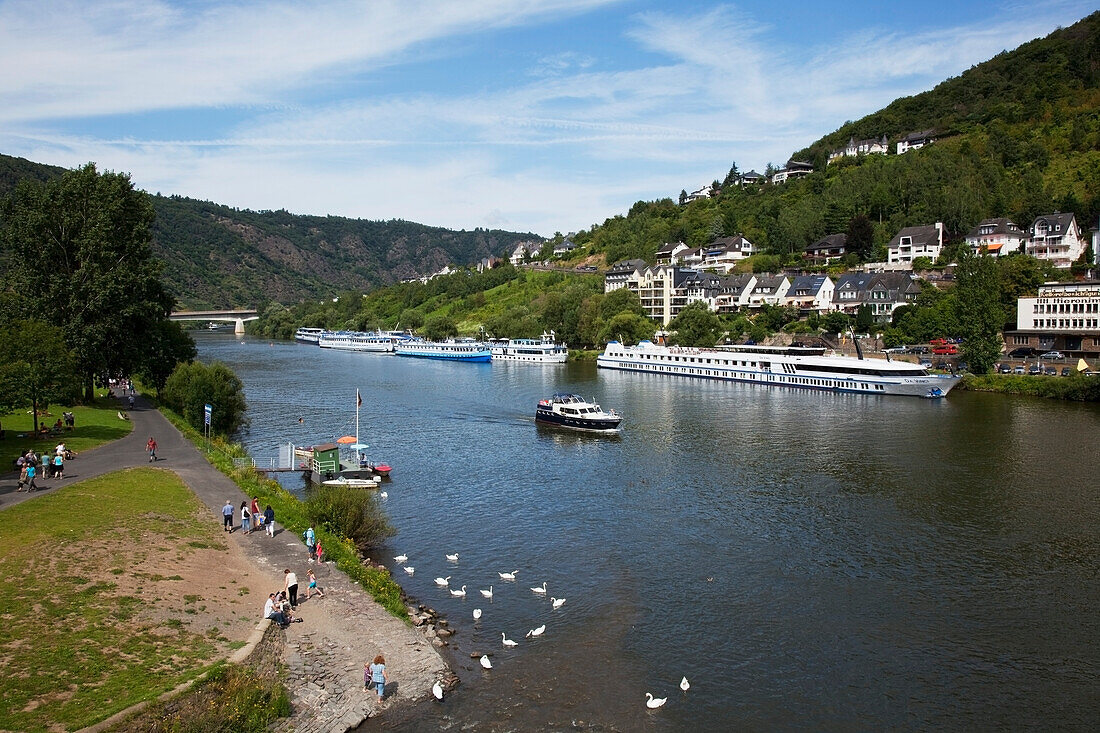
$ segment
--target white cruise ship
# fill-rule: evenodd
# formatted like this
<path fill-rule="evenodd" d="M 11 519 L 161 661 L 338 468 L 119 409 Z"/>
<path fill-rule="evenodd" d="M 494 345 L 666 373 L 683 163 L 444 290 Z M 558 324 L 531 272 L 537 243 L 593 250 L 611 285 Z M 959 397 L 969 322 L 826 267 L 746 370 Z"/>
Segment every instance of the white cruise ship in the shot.
<path fill-rule="evenodd" d="M 512 339 L 492 342 L 490 346 L 493 361 L 508 361 L 541 364 L 555 364 L 567 362 L 568 354 L 567 345 L 554 343 L 555 336 L 552 330 L 549 334 L 543 333 L 540 339 Z"/>
<path fill-rule="evenodd" d="M 384 332 L 366 332 L 346 331 L 330 332 L 326 331 L 319 337 L 318 346 L 322 348 L 364 352 L 393 353 L 397 342 L 406 337 Z"/>
<path fill-rule="evenodd" d="M 296 330 L 295 335 L 295 341 L 317 345 L 322 334 L 326 331 L 321 328 L 301 327 Z"/>
<path fill-rule="evenodd" d="M 484 343 L 466 339 L 454 341 L 435 342 L 412 339 L 395 345 L 395 352 L 398 356 L 470 362 L 488 362 L 492 359 L 489 347 Z"/>
<path fill-rule="evenodd" d="M 717 347 L 712 349 L 658 346 L 646 340 L 635 346 L 626 346 L 612 341 L 596 361 L 599 368 L 745 382 L 762 386 L 798 388 L 851 393 L 912 396 L 930 398 L 944 397 L 958 382 L 958 377 L 931 374 L 922 366 L 910 362 L 825 355 L 823 348 L 750 346 Z"/>

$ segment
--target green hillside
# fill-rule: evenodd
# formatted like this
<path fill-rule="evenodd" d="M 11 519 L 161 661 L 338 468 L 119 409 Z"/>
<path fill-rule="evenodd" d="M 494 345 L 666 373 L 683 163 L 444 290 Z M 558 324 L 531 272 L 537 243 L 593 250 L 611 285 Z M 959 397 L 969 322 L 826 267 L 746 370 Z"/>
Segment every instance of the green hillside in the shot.
<path fill-rule="evenodd" d="M 398 220 L 374 221 L 328 216 L 301 216 L 282 211 L 255 212 L 182 197 L 152 196 L 155 212 L 153 253 L 165 263 L 164 280 L 181 308 L 231 307 L 260 307 L 269 302 L 293 303 L 326 297 L 346 289 L 365 290 L 399 281 L 403 277 L 427 274 L 449 264 L 469 264 L 487 256 L 508 253 L 517 242 L 535 235 L 492 230 L 455 231 Z M 0 154 L 0 196 L 6 195 L 21 179 L 44 181 L 61 175 L 62 169 Z"/>

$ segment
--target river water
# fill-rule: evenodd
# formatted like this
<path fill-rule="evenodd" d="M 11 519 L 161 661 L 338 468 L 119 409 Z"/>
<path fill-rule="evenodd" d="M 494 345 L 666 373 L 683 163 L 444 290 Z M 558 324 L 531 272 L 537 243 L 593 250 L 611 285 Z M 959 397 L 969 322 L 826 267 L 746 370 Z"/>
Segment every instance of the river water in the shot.
<path fill-rule="evenodd" d="M 354 433 L 356 388 L 363 394 L 360 432 L 369 456 L 395 466 L 384 506 L 399 534 L 378 552 L 408 592 L 450 619 L 462 685 L 441 704 L 425 703 L 408 719 L 368 723 L 363 730 L 480 729 L 710 730 L 1097 729 L 1100 725 L 1100 492 L 1096 479 L 1100 407 L 954 391 L 945 401 L 842 395 L 597 370 L 594 365 L 459 364 L 325 350 L 298 344 L 203 332 L 195 336 L 201 360 L 228 363 L 244 382 L 252 425 L 239 436 L 256 458 L 275 457 L 280 443 L 312 444 Z M 556 391 L 578 392 L 626 415 L 619 438 L 576 434 L 534 425 L 534 403 Z M 436 576 L 451 576 L 451 589 L 467 585 L 465 599 L 434 586 Z M 484 672 L 469 653 L 491 650 L 494 669 Z M 391 562 L 401 552 L 417 570 L 410 578 Z M 645 692 L 668 700 L 660 710 L 647 710 Z M 546 625 L 543 636 L 524 640 L 527 630 Z M 515 570 L 517 582 L 503 582 L 496 573 Z M 501 632 L 520 645 L 504 649 Z M 554 611 L 548 596 L 568 599 Z M 546 582 L 547 598 L 529 590 Z M 477 593 L 494 586 L 491 602 Z"/>

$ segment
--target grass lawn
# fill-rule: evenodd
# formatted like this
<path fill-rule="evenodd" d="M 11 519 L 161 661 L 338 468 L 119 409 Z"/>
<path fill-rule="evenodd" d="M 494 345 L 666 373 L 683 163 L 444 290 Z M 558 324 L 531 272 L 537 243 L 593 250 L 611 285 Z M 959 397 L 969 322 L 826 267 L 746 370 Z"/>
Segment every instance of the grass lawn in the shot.
<path fill-rule="evenodd" d="M 38 439 L 33 437 L 19 437 L 20 434 L 30 436 L 33 430 L 33 417 L 26 409 L 0 415 L 0 421 L 6 436 L 0 440 L 0 472 L 11 470 L 15 459 L 28 448 L 33 447 L 40 453 L 43 448 L 49 450 L 62 441 L 71 449 L 78 452 L 124 437 L 132 431 L 132 422 L 118 419 L 119 402 L 112 398 L 99 397 L 93 404 L 70 407 L 60 406 L 50 406 L 49 416 L 40 416 L 40 422 L 51 426 L 66 411 L 74 412 L 75 429 L 71 431 L 63 430 L 60 434 Z"/>
<path fill-rule="evenodd" d="M 0 608 L 0 730 L 40 731 L 77 729 L 94 723 L 141 700 L 152 698 L 199 674 L 233 646 L 229 638 L 254 625 L 258 612 L 247 588 L 235 584 L 244 573 L 232 567 L 232 554 L 209 512 L 172 472 L 137 468 L 82 482 L 0 511 L 0 572 L 8 599 Z M 198 595 L 204 578 L 214 577 L 220 567 L 228 572 L 227 600 Z M 201 603 L 226 607 L 221 617 Z M 93 417 L 84 424 L 94 433 Z M 109 432 L 107 425 L 100 425 L 99 434 Z"/>

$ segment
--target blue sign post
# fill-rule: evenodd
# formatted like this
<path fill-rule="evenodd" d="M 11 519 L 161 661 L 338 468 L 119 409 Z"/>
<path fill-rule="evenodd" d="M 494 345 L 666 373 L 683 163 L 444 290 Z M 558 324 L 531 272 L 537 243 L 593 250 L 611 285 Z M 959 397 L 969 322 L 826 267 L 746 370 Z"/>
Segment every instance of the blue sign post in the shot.
<path fill-rule="evenodd" d="M 204 426 L 207 440 L 209 440 L 211 422 L 212 410 L 212 405 L 208 404 L 205 404 L 204 409 Z"/>

